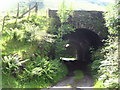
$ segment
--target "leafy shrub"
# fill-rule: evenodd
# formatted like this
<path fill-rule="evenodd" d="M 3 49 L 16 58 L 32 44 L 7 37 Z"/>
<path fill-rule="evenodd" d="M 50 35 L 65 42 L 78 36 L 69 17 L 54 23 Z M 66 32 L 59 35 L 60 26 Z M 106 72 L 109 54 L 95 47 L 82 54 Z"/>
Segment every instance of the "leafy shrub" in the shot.
<path fill-rule="evenodd" d="M 30 51 L 31 51 L 36 47 L 34 47 L 37 40 L 40 39 L 41 39 L 41 38 L 45 33 L 41 31 L 42 26 L 41 28 L 37 26 L 33 23 L 27 22 L 30 20 L 23 19 L 24 22 L 17 22 L 17 24 L 22 24 L 22 26 L 21 26 L 22 28 L 19 28 L 11 26 L 7 28 L 6 29 L 6 25 L 5 28 L 2 32 L 2 40 L 1 38 L 2 46 L 2 55 L 8 55 L 12 53 L 20 53 L 18 52 L 22 53 L 23 51 L 27 52 L 26 51 L 29 47 L 30 45 L 30 47 L 33 46 Z M 7 25 L 12 24 L 9 22 L 7 22 Z M 44 17 L 40 17 L 41 19 Z M 34 44 L 34 45 L 31 44 L 35 43 Z M 39 18 L 38 16 L 37 18 Z"/>
<path fill-rule="evenodd" d="M 34 26 L 39 26 L 40 29 L 43 30 L 47 29 L 49 19 L 45 16 L 41 16 L 31 15 L 28 20 L 28 22 L 31 22 L 29 23 L 36 25 Z"/>
<path fill-rule="evenodd" d="M 59 27 L 57 32 L 58 36 L 58 37 L 62 37 L 62 36 L 71 32 L 72 31 L 74 31 L 74 29 L 71 24 L 65 24 L 61 25 L 60 29 Z"/>
<path fill-rule="evenodd" d="M 49 19 L 46 17 L 32 15 L 28 18 L 26 18 L 22 19 L 14 24 L 14 22 L 8 22 L 5 26 L 3 33 L 2 33 L 4 38 L 2 39 L 3 49 L 2 55 L 3 67 L 2 66 L 3 76 L 5 73 L 5 77 L 3 77 L 3 87 L 14 88 L 14 87 L 19 88 L 17 87 L 28 88 L 44 88 L 52 84 L 57 82 L 67 74 L 67 70 L 66 66 L 62 65 L 59 60 L 62 55 L 64 55 L 64 45 L 66 41 L 64 41 L 59 37 L 54 37 L 57 39 L 51 38 L 52 35 L 49 36 L 46 32 L 47 28 L 48 30 L 48 25 Z M 64 31 L 60 31 L 66 27 L 67 26 L 61 26 L 63 27 L 59 28 L 59 31 L 63 33 L 60 34 L 66 33 Z M 52 53 L 51 55 L 51 51 L 54 51 L 53 55 Z M 69 26 L 69 24 L 66 29 L 67 31 Z M 55 55 L 54 59 L 51 58 Z M 10 80 L 13 79 L 13 82 Z M 15 52 L 16 54 L 16 55 L 14 54 Z M 11 78 L 11 79 L 7 79 L 9 78 Z M 28 62 L 26 61 L 29 60 Z"/>
<path fill-rule="evenodd" d="M 93 63 L 92 63 L 90 68 L 91 68 L 94 79 L 95 78 L 99 77 L 97 76 L 98 72 L 96 71 L 100 70 L 100 67 L 99 67 L 101 64 L 101 60 L 102 62 L 105 58 L 104 57 L 104 53 L 106 53 L 102 51 L 105 49 L 101 49 L 104 47 L 100 48 L 96 51 L 92 52 L 92 60 L 94 60 Z"/>
<path fill-rule="evenodd" d="M 60 60 L 48 60 L 48 58 L 41 58 L 39 55 L 37 58 L 36 56 L 34 63 L 33 61 L 34 66 L 33 69 L 31 69 L 31 74 L 33 79 L 34 77 L 38 80 L 41 80 L 50 82 L 54 82 L 59 81 L 53 78 L 58 78 L 59 80 L 67 74 L 65 73 L 67 73 L 65 69 L 61 68 L 64 66 L 58 61 Z M 31 67 L 32 67 L 31 65 L 30 69 Z M 63 73 L 64 71 L 64 75 Z"/>
<path fill-rule="evenodd" d="M 34 87 L 40 87 L 44 88 L 47 86 L 45 85 L 50 85 L 51 83 L 55 83 L 57 82 L 67 74 L 67 68 L 58 61 L 60 60 L 49 60 L 49 58 L 45 58 L 44 56 L 44 58 L 39 55 L 36 57 L 35 55 L 32 60 L 33 61 L 25 62 L 29 60 L 27 60 L 21 61 L 21 58 L 17 55 L 13 55 L 8 56 L 5 56 L 3 59 L 3 66 L 2 68 L 3 74 L 8 75 L 8 76 L 2 78 L 5 79 L 8 77 L 14 78 L 13 79 L 14 81 L 20 85 L 14 86 L 16 87 L 20 86 L 21 87 L 30 87 L 26 85 L 27 83 L 32 82 L 30 83 L 35 82 L 36 84 L 38 81 L 39 85 L 37 83 L 37 86 L 35 85 Z M 11 88 L 11 87 L 13 88 L 9 83 L 11 79 L 10 78 L 7 82 L 6 80 L 6 84 L 9 84 L 8 87 Z M 3 87 L 5 86 L 6 88 L 6 85 L 3 85 Z M 16 84 L 13 82 L 14 83 L 13 86 Z"/>
<path fill-rule="evenodd" d="M 119 19 L 118 17 L 119 13 L 117 13 L 117 9 L 119 5 L 119 3 L 116 3 L 118 4 L 112 6 L 108 11 L 109 12 L 105 13 L 106 24 L 109 30 L 108 30 L 110 35 L 109 35 L 107 40 L 105 42 L 105 47 L 103 47 L 100 51 L 100 52 L 98 50 L 97 53 L 97 57 L 94 57 L 95 55 L 94 56 L 93 54 L 94 60 L 98 60 L 99 61 L 94 61 L 92 66 L 93 70 L 95 70 L 97 73 L 94 74 L 97 75 L 97 80 L 94 87 L 97 88 L 119 88 L 120 86 L 119 81 L 118 83 L 119 76 L 118 63 L 119 65 L 118 59 L 119 61 L 118 52 L 118 44 L 119 30 L 119 26 L 118 21 L 119 23 Z M 102 55 L 102 59 L 101 56 L 101 55 Z M 95 65 L 97 64 L 98 66 Z M 101 53 L 103 54 L 99 54 Z"/>
<path fill-rule="evenodd" d="M 65 55 L 65 53 L 64 53 L 66 49 L 65 46 L 65 44 L 68 42 L 61 39 L 56 39 L 54 46 L 55 46 L 55 58 L 59 58 L 60 60 L 60 57 L 64 57 Z"/>
<path fill-rule="evenodd" d="M 14 72 L 18 69 L 19 63 L 18 63 L 20 58 L 16 56 L 17 57 L 15 57 L 11 55 L 7 56 L 4 56 L 2 62 L 3 60 L 2 66 L 3 64 L 3 69 L 5 69 L 5 71 L 10 72 Z"/>
<path fill-rule="evenodd" d="M 62 35 L 70 33 L 70 31 L 74 31 L 74 29 L 72 25 L 70 23 L 69 25 L 68 19 L 70 15 L 72 15 L 73 12 L 71 7 L 69 8 L 68 9 L 65 3 L 65 0 L 63 0 L 63 1 L 60 6 L 59 10 L 57 12 L 57 16 L 54 18 L 50 18 L 49 25 L 47 32 L 51 34 L 57 35 L 58 38 L 61 38 L 62 36 Z"/>
<path fill-rule="evenodd" d="M 61 25 L 59 18 L 49 18 L 48 24 L 48 28 L 47 33 L 56 35 L 58 30 L 58 29 Z"/>
<path fill-rule="evenodd" d="M 104 49 L 105 52 L 106 50 L 106 54 L 104 51 L 104 57 L 102 60 L 99 56 L 99 60 L 94 61 L 92 65 L 92 69 L 96 72 L 98 73 L 95 73 L 94 74 L 98 80 L 95 85 L 96 88 L 100 88 L 98 87 L 105 88 L 118 88 L 118 79 L 119 75 L 118 68 L 118 50 L 117 46 L 118 42 L 117 43 L 117 38 L 114 38 L 114 41 L 112 37 L 112 43 L 110 37 L 109 40 L 110 38 L 109 43 L 111 45 L 106 46 Z M 99 53 L 98 56 L 100 55 Z M 101 53 L 103 53 L 102 51 Z M 97 74 L 97 76 L 95 75 Z"/>
<path fill-rule="evenodd" d="M 52 46 L 52 42 L 48 41 L 51 39 L 47 38 L 46 38 L 42 39 L 42 40 L 38 42 L 38 47 L 40 51 L 39 50 L 39 55 L 40 53 L 41 57 L 49 57 L 49 58 L 53 56 L 51 54 L 53 53 L 50 53 Z M 54 52 L 54 51 L 53 50 L 53 52 Z"/>
<path fill-rule="evenodd" d="M 22 29 L 22 24 L 20 23 L 11 22 L 9 23 L 8 23 L 4 26 L 8 29 L 12 27 L 12 29 L 18 28 L 16 29 Z"/>
<path fill-rule="evenodd" d="M 20 61 L 23 59 L 19 56 L 17 55 L 19 54 L 12 54 L 14 55 L 4 56 L 2 59 L 2 69 L 3 73 L 7 73 L 6 72 L 8 73 L 16 76 L 16 74 L 18 74 L 21 69 L 22 66 L 23 68 L 23 65 L 22 64 L 27 61 L 29 60 Z"/>
<path fill-rule="evenodd" d="M 55 35 L 54 40 L 53 44 L 52 42 L 52 46 L 54 49 L 54 54 L 55 56 L 53 57 L 60 59 L 60 57 L 64 57 L 65 55 L 65 50 L 66 50 L 65 46 L 68 41 L 62 39 L 62 36 L 71 32 L 72 31 L 74 31 L 74 29 L 71 24 L 67 23 L 68 21 L 69 15 L 73 14 L 72 13 L 72 10 L 67 10 L 67 8 L 65 4 L 65 1 L 63 1 L 61 5 L 61 6 L 57 12 L 57 16 L 59 16 L 51 19 L 50 18 L 49 25 L 47 32 L 51 34 Z"/>
<path fill-rule="evenodd" d="M 61 23 L 67 22 L 69 15 L 72 15 L 72 8 L 70 6 L 69 10 L 66 5 L 65 0 L 62 1 L 64 2 L 62 2 L 60 7 L 57 13 L 57 14 L 60 19 Z"/>

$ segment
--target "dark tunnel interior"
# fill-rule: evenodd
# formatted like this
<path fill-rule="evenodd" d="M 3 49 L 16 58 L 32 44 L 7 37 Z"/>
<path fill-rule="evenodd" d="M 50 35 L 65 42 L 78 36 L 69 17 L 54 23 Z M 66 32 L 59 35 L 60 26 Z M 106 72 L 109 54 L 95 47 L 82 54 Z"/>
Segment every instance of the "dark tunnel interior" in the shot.
<path fill-rule="evenodd" d="M 92 30 L 81 28 L 76 29 L 75 31 L 65 35 L 63 37 L 64 40 L 68 40 L 68 43 L 66 45 L 66 50 L 65 52 L 66 56 L 70 57 L 70 58 L 68 58 L 61 61 L 68 67 L 69 71 L 73 71 L 77 69 L 87 69 L 87 65 L 93 61 L 95 60 L 91 60 L 91 50 L 95 51 L 96 50 L 100 47 L 102 46 L 102 42 L 99 36 L 100 35 L 98 35 L 94 32 Z M 72 57 L 76 58 L 74 59 L 76 60 L 71 60 L 71 57 Z"/>

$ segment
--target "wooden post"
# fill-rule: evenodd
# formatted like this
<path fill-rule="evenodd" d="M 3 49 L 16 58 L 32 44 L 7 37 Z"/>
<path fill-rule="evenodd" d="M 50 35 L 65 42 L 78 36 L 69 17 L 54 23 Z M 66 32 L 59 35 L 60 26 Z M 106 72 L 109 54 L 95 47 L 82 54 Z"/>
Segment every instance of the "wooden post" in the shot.
<path fill-rule="evenodd" d="M 48 17 L 50 17 L 50 9 L 48 7 Z"/>
<path fill-rule="evenodd" d="M 5 18 L 8 16 L 4 16 L 3 20 L 2 29 L 3 30 L 4 30 L 5 20 Z"/>
<path fill-rule="evenodd" d="M 29 5 L 29 15 L 27 16 L 30 16 L 30 11 L 31 13 L 30 8 L 30 3 Z"/>
<path fill-rule="evenodd" d="M 35 13 L 37 14 L 38 9 L 38 5 L 36 1 L 35 8 Z"/>
<path fill-rule="evenodd" d="M 36 7 L 34 6 L 32 7 L 21 15 L 21 17 L 22 17 L 30 11 Z"/>
<path fill-rule="evenodd" d="M 29 20 L 31 9 L 30 11 L 30 7 L 31 5 L 29 3 L 29 12 L 27 20 L 28 19 Z"/>
<path fill-rule="evenodd" d="M 46 8 L 46 17 L 48 17 L 48 10 Z"/>
<path fill-rule="evenodd" d="M 17 13 L 16 18 L 16 22 L 14 23 L 17 23 L 17 20 L 19 16 L 19 2 L 18 4 Z"/>

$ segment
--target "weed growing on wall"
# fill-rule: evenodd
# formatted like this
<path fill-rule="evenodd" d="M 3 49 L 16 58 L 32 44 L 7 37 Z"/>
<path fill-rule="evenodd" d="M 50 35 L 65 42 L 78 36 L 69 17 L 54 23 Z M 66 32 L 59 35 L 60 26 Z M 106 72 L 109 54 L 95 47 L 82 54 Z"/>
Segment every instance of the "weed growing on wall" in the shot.
<path fill-rule="evenodd" d="M 63 0 L 61 4 L 57 13 L 58 17 L 60 18 L 60 22 L 63 23 L 68 21 L 69 15 L 72 15 L 72 11 L 73 13 L 71 6 L 69 9 L 66 5 L 65 0 Z"/>
<path fill-rule="evenodd" d="M 55 54 L 56 58 L 59 58 L 60 60 L 60 57 L 65 57 L 65 53 L 64 53 L 66 49 L 65 46 L 68 42 L 68 41 L 62 39 L 62 36 L 71 32 L 72 31 L 74 31 L 74 29 L 70 23 L 69 25 L 68 19 L 71 14 L 72 16 L 72 9 L 68 9 L 65 4 L 65 1 L 63 0 L 63 1 L 58 11 L 57 12 L 57 16 L 59 17 L 56 17 L 57 19 L 58 20 L 52 19 L 53 21 L 50 23 L 52 24 L 54 28 L 52 30 L 50 29 L 49 33 L 51 31 L 54 36 L 55 34 L 55 43 L 54 41 L 55 49 Z M 49 28 L 51 28 L 50 26 Z"/>

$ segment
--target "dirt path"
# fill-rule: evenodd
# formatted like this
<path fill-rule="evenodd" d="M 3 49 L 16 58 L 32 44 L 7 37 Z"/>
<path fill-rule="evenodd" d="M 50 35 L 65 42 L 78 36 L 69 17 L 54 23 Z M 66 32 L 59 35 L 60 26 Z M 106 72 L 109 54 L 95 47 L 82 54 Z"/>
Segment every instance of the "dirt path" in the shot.
<path fill-rule="evenodd" d="M 93 90 L 94 83 L 94 79 L 92 77 L 88 67 L 87 67 L 86 63 L 80 63 L 82 64 L 78 66 L 80 67 L 76 69 L 73 69 L 73 71 L 68 73 L 70 74 L 64 78 L 56 84 L 47 88 L 47 89 L 41 89 L 44 90 L 48 90 L 48 89 L 51 90 L 67 90 L 65 89 L 70 90 Z M 80 79 L 76 79 L 75 77 L 76 77 L 75 71 L 78 70 L 82 71 L 84 75 L 83 74 L 84 77 Z M 69 68 L 69 71 L 71 71 L 71 68 L 67 67 Z"/>
<path fill-rule="evenodd" d="M 75 79 L 74 76 L 68 77 L 65 79 L 61 81 L 54 86 L 53 87 L 61 86 L 65 86 L 78 87 L 93 87 L 93 83 L 94 81 L 89 75 L 85 75 L 83 79 Z"/>
<path fill-rule="evenodd" d="M 94 80 L 90 74 L 88 73 L 83 73 L 85 74 L 83 78 L 81 79 L 76 79 L 74 75 L 66 77 L 59 82 L 55 85 L 53 87 L 61 86 L 65 87 L 63 86 L 77 87 L 93 87 L 94 81 Z"/>
<path fill-rule="evenodd" d="M 76 80 L 75 75 L 66 76 L 65 78 L 64 78 L 59 82 L 55 85 L 50 87 L 47 89 L 42 89 L 43 90 L 48 90 L 49 89 L 50 90 L 67 90 L 65 89 L 70 90 L 79 90 L 77 89 L 82 90 L 92 90 L 94 82 L 94 80 L 90 74 L 88 73 L 90 72 L 84 72 L 84 77 L 81 79 L 77 79 Z M 85 89 L 88 88 L 90 89 Z"/>

